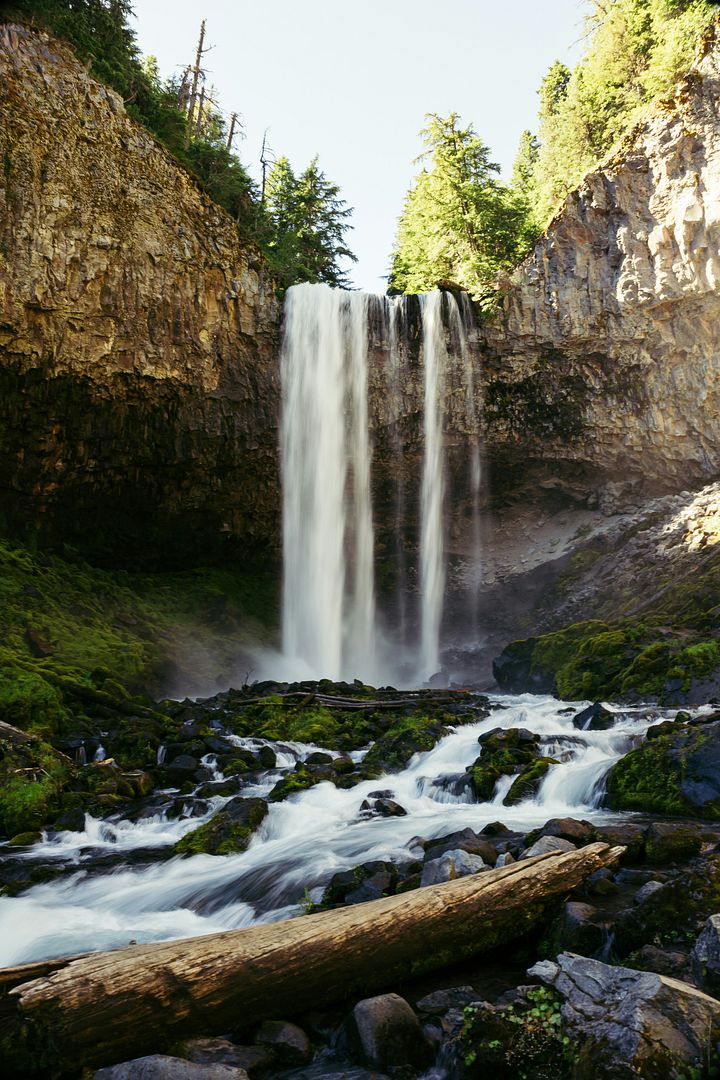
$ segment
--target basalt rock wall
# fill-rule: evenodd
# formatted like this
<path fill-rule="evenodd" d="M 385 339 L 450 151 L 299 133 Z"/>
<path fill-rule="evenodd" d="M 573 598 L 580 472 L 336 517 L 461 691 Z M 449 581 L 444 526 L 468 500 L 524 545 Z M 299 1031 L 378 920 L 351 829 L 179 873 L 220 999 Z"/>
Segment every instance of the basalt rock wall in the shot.
<path fill-rule="evenodd" d="M 499 317 L 485 329 L 485 391 L 490 443 L 499 450 L 519 441 L 525 454 L 549 458 L 592 473 L 598 470 L 609 480 L 667 491 L 704 483 L 720 470 L 720 41 L 713 40 L 672 101 L 657 107 L 617 152 L 570 194 L 542 239 L 507 290 Z"/>
<path fill-rule="evenodd" d="M 5 528 L 50 547 L 68 543 L 93 557 L 115 563 L 192 564 L 229 556 L 268 559 L 276 552 L 279 523 L 277 446 L 279 309 L 272 281 L 259 253 L 241 244 L 232 220 L 202 193 L 189 175 L 126 112 L 120 96 L 93 80 L 67 47 L 20 26 L 0 27 L 0 510 Z"/>

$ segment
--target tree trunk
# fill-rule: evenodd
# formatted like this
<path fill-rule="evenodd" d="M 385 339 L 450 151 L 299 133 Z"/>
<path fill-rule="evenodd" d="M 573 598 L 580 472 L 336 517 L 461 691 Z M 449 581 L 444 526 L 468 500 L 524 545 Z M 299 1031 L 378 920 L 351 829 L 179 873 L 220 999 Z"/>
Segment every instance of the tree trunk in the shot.
<path fill-rule="evenodd" d="M 360 996 L 487 950 L 526 933 L 554 902 L 563 897 L 589 874 L 614 861 L 624 849 L 594 843 L 580 850 L 523 860 L 507 867 L 367 903 L 240 930 L 89 955 L 0 972 L 0 988 L 15 983 L 10 992 L 3 1050 L 12 1047 L 19 1070 L 78 1071 L 81 1065 L 98 1066 L 164 1050 L 179 1038 L 245 1028 L 267 1018 L 286 1018 L 352 996 Z"/>

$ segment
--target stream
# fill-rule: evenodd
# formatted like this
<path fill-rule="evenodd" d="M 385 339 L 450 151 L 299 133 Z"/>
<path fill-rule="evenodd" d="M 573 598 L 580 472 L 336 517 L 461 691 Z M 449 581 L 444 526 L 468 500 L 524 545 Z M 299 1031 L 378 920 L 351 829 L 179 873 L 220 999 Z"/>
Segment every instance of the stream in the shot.
<path fill-rule="evenodd" d="M 213 796 L 203 816 L 168 819 L 163 812 L 136 821 L 86 818 L 85 831 L 44 834 L 42 841 L 23 851 L 1 848 L 2 856 L 62 866 L 64 875 L 31 888 L 20 896 L 0 898 L 0 967 L 59 956 L 204 934 L 299 916 L 310 901 L 317 902 L 333 874 L 371 860 L 409 862 L 423 856 L 417 838 L 433 839 L 469 827 L 477 831 L 498 819 L 515 832 L 525 832 L 555 817 L 574 817 L 600 822 L 617 821 L 621 816 L 602 809 L 603 780 L 609 768 L 639 740 L 651 723 L 673 715 L 674 710 L 614 707 L 616 726 L 606 731 L 579 731 L 572 725 L 574 708 L 552 697 L 492 697 L 490 717 L 455 729 L 428 752 L 416 755 L 402 772 L 340 790 L 327 781 L 273 805 L 244 854 L 166 858 L 167 848 L 215 813 L 230 797 Z M 479 756 L 478 735 L 497 728 L 523 727 L 540 735 L 544 753 L 561 761 L 549 770 L 534 798 L 510 808 L 502 802 L 513 778 L 502 777 L 490 802 L 475 803 L 465 770 Z M 241 789 L 241 796 L 267 795 L 282 774 L 320 747 L 297 743 L 280 743 L 277 767 Z M 406 816 L 378 817 L 360 809 L 364 800 L 379 791 L 405 808 Z M 155 848 L 158 861 L 132 865 L 133 853 Z M 96 865 L 108 852 L 127 858 L 111 868 Z M 257 745 L 259 741 L 232 737 L 238 746 Z"/>

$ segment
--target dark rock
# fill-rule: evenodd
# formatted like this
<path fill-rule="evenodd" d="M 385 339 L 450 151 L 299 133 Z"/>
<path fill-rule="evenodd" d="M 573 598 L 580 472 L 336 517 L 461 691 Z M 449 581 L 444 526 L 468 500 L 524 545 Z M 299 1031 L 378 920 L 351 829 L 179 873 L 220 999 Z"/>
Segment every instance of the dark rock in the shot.
<path fill-rule="evenodd" d="M 529 970 L 530 974 L 561 994 L 564 999 L 562 1010 L 563 1027 L 570 1038 L 576 1040 L 578 1055 L 573 1075 L 578 1080 L 588 1080 L 600 1076 L 619 1078 L 639 1076 L 660 1078 L 683 1074 L 690 1069 L 702 1068 L 720 1032 L 720 1002 L 681 982 L 658 974 L 611 966 L 573 954 L 561 953 L 556 962 L 542 961 Z"/>
<path fill-rule="evenodd" d="M 311 1061 L 314 1053 L 313 1046 L 304 1031 L 296 1025 L 285 1021 L 265 1021 L 261 1026 L 256 1037 L 256 1044 L 271 1048 L 279 1063 L 288 1066 L 297 1066 L 304 1065 Z"/>
<path fill-rule="evenodd" d="M 170 783 L 175 786 L 180 786 L 187 781 L 195 778 L 196 774 L 201 766 L 197 758 L 185 754 L 181 754 L 165 765 L 166 774 Z"/>
<path fill-rule="evenodd" d="M 537 641 L 534 637 L 526 640 L 511 642 L 493 662 L 493 675 L 501 689 L 513 694 L 523 693 L 552 694 L 556 689 L 554 672 L 537 670 L 533 664 L 533 654 Z"/>
<path fill-rule="evenodd" d="M 251 1080 L 262 1080 L 276 1064 L 275 1054 L 269 1047 L 236 1045 L 223 1038 L 197 1038 L 182 1043 L 178 1048 L 178 1053 L 184 1058 L 198 1064 L 222 1064 L 245 1070 Z"/>
<path fill-rule="evenodd" d="M 691 826 L 674 823 L 654 822 L 647 829 L 645 833 L 645 841 L 646 855 L 649 862 L 660 864 L 683 862 L 699 854 L 702 847 L 702 840 L 696 829 Z"/>
<path fill-rule="evenodd" d="M 592 955 L 602 948 L 606 940 L 607 930 L 597 909 L 589 904 L 573 901 L 564 904 L 562 911 L 550 929 L 547 941 L 548 951 L 554 954 L 560 951 L 578 952 L 584 955 Z"/>
<path fill-rule="evenodd" d="M 93 1080 L 248 1080 L 248 1074 L 242 1069 L 222 1064 L 199 1064 L 179 1058 L 162 1055 L 154 1055 L 136 1059 L 98 1070 L 94 1075 Z"/>
<path fill-rule="evenodd" d="M 487 865 L 494 866 L 497 859 L 497 849 L 493 844 L 484 839 L 470 828 L 451 833 L 441 838 L 430 840 L 425 849 L 425 861 L 437 859 L 449 851 L 460 850 L 479 856 Z"/>
<path fill-rule="evenodd" d="M 375 812 L 384 817 L 401 816 L 406 816 L 407 812 L 402 806 L 393 800 L 389 799 L 376 799 L 374 806 Z"/>
<path fill-rule="evenodd" d="M 305 760 L 306 765 L 333 765 L 333 756 L 327 753 L 319 751 L 315 751 L 308 755 Z"/>
<path fill-rule="evenodd" d="M 274 750 L 269 745 L 263 745 L 258 749 L 256 756 L 258 762 L 262 769 L 271 770 L 276 767 L 277 760 L 277 756 Z"/>
<path fill-rule="evenodd" d="M 648 943 L 631 955 L 632 967 L 644 971 L 649 971 L 675 978 L 682 978 L 688 968 L 688 957 L 683 953 L 661 949 Z"/>
<path fill-rule="evenodd" d="M 630 823 L 623 823 L 616 825 L 599 825 L 597 829 L 597 840 L 607 843 L 614 847 L 620 846 L 626 849 L 619 861 L 624 865 L 634 865 L 645 861 L 645 831 L 646 827 L 642 824 Z"/>
<path fill-rule="evenodd" d="M 576 729 L 583 730 L 607 730 L 613 727 L 616 722 L 616 716 L 601 704 L 601 703 L 597 702 L 578 713 L 573 717 L 573 725 Z"/>
<path fill-rule="evenodd" d="M 555 836 L 579 845 L 593 841 L 596 834 L 595 827 L 589 822 L 572 818 L 550 819 L 540 831 L 540 836 Z"/>
<path fill-rule="evenodd" d="M 520 859 L 527 859 L 532 857 L 550 852 L 564 852 L 576 850 L 576 845 L 571 842 L 555 836 L 542 836 L 535 843 L 521 853 Z"/>
<path fill-rule="evenodd" d="M 393 893 L 397 879 L 397 873 L 392 873 L 385 871 L 378 871 L 368 877 L 355 889 L 345 895 L 345 904 L 354 904 L 374 900 Z"/>
<path fill-rule="evenodd" d="M 442 1015 L 452 1008 L 461 1008 L 477 1000 L 478 995 L 472 986 L 461 986 L 435 991 L 417 1001 L 415 1007 L 416 1011 L 423 1015 L 438 1016 Z"/>
<path fill-rule="evenodd" d="M 696 941 L 691 954 L 691 963 L 693 974 L 701 987 L 714 996 L 720 995 L 720 914 L 713 914 L 707 920 L 699 936 Z"/>
<path fill-rule="evenodd" d="M 85 828 L 85 823 L 86 813 L 81 807 L 74 807 L 63 812 L 56 820 L 54 824 L 55 830 L 59 832 L 64 831 L 84 832 Z"/>
<path fill-rule="evenodd" d="M 663 883 L 655 880 L 649 880 L 638 889 L 633 898 L 633 902 L 636 906 L 641 905 L 658 890 L 663 888 Z"/>
<path fill-rule="evenodd" d="M 234 795 L 240 792 L 245 785 L 245 781 L 237 777 L 229 777 L 222 780 L 210 781 L 199 786 L 194 793 L 195 797 L 200 798 L 211 798 L 217 796 L 223 796 Z"/>
<path fill-rule="evenodd" d="M 362 1000 L 355 1006 L 346 1023 L 348 1042 L 352 1055 L 368 1067 L 386 1071 L 390 1068 L 401 1066 L 423 1067 L 429 1065 L 432 1058 L 432 1050 L 410 1005 L 399 995 L 392 993 Z"/>
<path fill-rule="evenodd" d="M 388 862 L 373 861 L 360 865 L 351 870 L 342 871 L 333 875 L 323 895 L 323 905 L 336 906 L 340 904 L 350 904 L 378 898 L 394 891 L 398 878 L 397 866 Z M 367 888 L 362 887 L 368 882 Z"/>
<path fill-rule="evenodd" d="M 481 831 L 479 835 L 485 835 L 498 836 L 512 834 L 512 830 L 503 823 L 499 821 L 487 824 Z"/>
<path fill-rule="evenodd" d="M 437 859 L 426 861 L 422 871 L 421 880 L 421 886 L 436 884 L 477 873 L 484 870 L 489 869 L 480 856 L 470 854 L 462 850 L 451 851 L 446 852 Z"/>
<path fill-rule="evenodd" d="M 247 848 L 254 831 L 268 814 L 267 802 L 259 798 L 241 798 L 237 797 L 230 800 L 207 822 L 187 834 L 175 844 L 174 851 L 179 854 L 205 853 L 219 855 L 231 854 L 243 851 Z"/>

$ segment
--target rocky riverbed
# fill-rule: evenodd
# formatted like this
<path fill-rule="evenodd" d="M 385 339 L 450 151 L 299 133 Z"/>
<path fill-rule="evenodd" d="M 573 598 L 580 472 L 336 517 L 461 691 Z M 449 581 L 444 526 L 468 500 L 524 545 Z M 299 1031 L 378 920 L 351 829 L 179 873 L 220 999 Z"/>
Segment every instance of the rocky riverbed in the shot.
<path fill-rule="evenodd" d="M 488 697 L 464 691 L 402 691 L 328 682 L 255 685 L 200 701 L 161 702 L 128 725 L 104 703 L 94 731 L 67 736 L 58 748 L 8 726 L 2 730 L 3 766 L 17 776 L 42 770 L 42 755 L 56 755 L 66 772 L 36 829 L 17 832 L 0 847 L 0 915 L 6 928 L 0 961 L 8 966 L 93 950 L 226 930 L 356 904 L 471 874 L 482 874 L 542 852 L 572 850 L 600 840 L 625 849 L 617 865 L 592 876 L 545 917 L 540 928 L 493 953 L 359 1001 L 351 995 L 329 1011 L 313 1012 L 310 1003 L 260 1025 L 188 1032 L 199 1037 L 169 1045 L 160 1038 L 155 1059 L 102 1069 L 99 1076 L 278 1077 L 474 1077 L 491 1067 L 498 1076 L 595 1077 L 600 1059 L 608 1076 L 711 1075 L 720 1004 L 713 996 L 720 985 L 720 824 L 715 747 L 720 743 L 720 719 L 710 705 L 686 713 L 646 706 L 619 708 L 534 697 Z M 5 829 L 30 823 L 5 812 Z"/>

